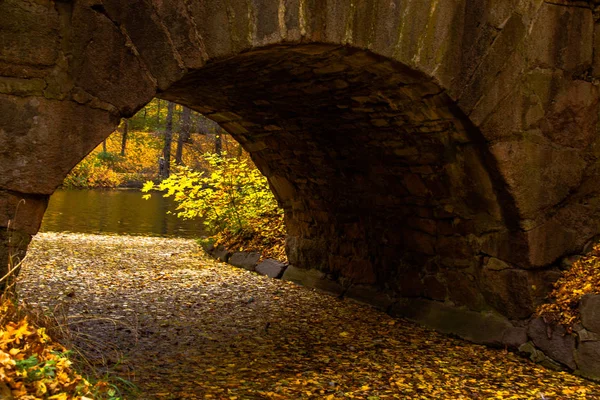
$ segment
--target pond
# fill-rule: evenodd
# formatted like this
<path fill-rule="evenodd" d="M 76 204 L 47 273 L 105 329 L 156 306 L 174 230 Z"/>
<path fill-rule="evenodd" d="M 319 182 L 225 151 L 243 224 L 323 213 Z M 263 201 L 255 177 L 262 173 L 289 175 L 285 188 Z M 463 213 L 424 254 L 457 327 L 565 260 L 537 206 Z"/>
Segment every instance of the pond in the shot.
<path fill-rule="evenodd" d="M 195 220 L 182 220 L 167 212 L 174 211 L 176 206 L 172 199 L 163 197 L 155 192 L 149 200 L 143 200 L 141 191 L 132 189 L 116 189 L 114 190 L 58 190 L 52 195 L 42 223 L 41 232 L 58 232 L 105 233 L 153 236 L 197 238 L 205 235 L 201 221 Z"/>

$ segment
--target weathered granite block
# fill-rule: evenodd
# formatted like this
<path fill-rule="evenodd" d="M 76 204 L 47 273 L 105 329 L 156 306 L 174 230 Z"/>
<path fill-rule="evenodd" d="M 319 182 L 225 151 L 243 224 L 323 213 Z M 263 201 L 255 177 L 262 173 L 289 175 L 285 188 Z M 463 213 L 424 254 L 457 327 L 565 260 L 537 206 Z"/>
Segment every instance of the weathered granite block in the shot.
<path fill-rule="evenodd" d="M 254 271 L 256 267 L 258 261 L 260 257 L 260 253 L 256 252 L 234 252 L 229 258 L 227 262 L 232 265 L 237 267 L 246 269 L 250 271 Z"/>
<path fill-rule="evenodd" d="M 560 371 L 565 369 L 561 364 L 546 356 L 543 351 L 539 350 L 531 341 L 529 341 L 518 347 L 519 352 L 528 355 L 529 359 L 534 362 L 539 364 L 547 368 Z"/>
<path fill-rule="evenodd" d="M 578 371 L 581 375 L 594 380 L 600 381 L 600 341 L 588 341 L 580 343 L 575 353 L 575 358 Z"/>
<path fill-rule="evenodd" d="M 279 261 L 272 259 L 267 259 L 259 263 L 256 267 L 256 272 L 260 274 L 265 275 L 271 278 L 281 278 L 284 272 L 287 267 L 287 265 Z"/>
<path fill-rule="evenodd" d="M 528 326 L 527 332 L 533 343 L 548 356 L 572 369 L 576 369 L 576 365 L 574 357 L 575 343 L 575 337 L 567 332 L 563 327 L 559 326 L 552 327 L 548 325 L 540 318 L 536 318 L 531 321 Z"/>
<path fill-rule="evenodd" d="M 527 330 L 521 327 L 515 327 L 507 329 L 504 333 L 502 340 L 503 344 L 509 348 L 513 349 L 517 349 L 528 341 Z"/>
<path fill-rule="evenodd" d="M 589 330 L 596 333 L 600 333 L 600 295 L 584 295 L 581 301 L 580 307 L 581 321 L 584 327 Z"/>
<path fill-rule="evenodd" d="M 289 265 L 282 277 L 283 280 L 291 281 L 304 286 L 313 288 L 336 295 L 341 295 L 345 290 L 343 286 L 337 282 L 331 279 L 324 273 L 315 269 L 304 269 Z"/>
<path fill-rule="evenodd" d="M 404 317 L 433 328 L 443 333 L 456 335 L 467 340 L 477 343 L 496 346 L 502 346 L 505 333 L 514 326 L 506 319 L 499 315 L 490 313 L 472 311 L 451 306 L 440 302 L 416 298 L 403 298 L 390 307 L 390 315 Z"/>
<path fill-rule="evenodd" d="M 365 304 L 371 305 L 382 310 L 386 310 L 394 303 L 395 299 L 393 292 L 385 291 L 369 285 L 351 285 L 343 296 Z"/>
<path fill-rule="evenodd" d="M 213 249 L 211 253 L 213 257 L 223 262 L 228 262 L 229 259 L 231 255 L 231 252 L 223 246 L 221 245 Z"/>

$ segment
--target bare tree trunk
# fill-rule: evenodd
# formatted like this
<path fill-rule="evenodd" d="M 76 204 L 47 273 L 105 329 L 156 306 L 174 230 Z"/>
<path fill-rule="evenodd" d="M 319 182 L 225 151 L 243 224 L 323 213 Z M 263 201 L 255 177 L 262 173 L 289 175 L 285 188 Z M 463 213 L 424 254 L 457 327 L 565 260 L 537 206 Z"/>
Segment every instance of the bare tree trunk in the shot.
<path fill-rule="evenodd" d="M 128 121 L 129 120 L 125 119 L 123 125 L 122 141 L 121 146 L 121 156 L 125 156 L 127 139 L 128 139 Z"/>
<path fill-rule="evenodd" d="M 221 155 L 223 146 L 221 134 L 219 133 L 218 132 L 215 136 L 215 152 L 217 155 Z"/>
<path fill-rule="evenodd" d="M 184 144 L 189 140 L 191 124 L 191 111 L 188 107 L 183 107 L 181 119 L 181 123 L 177 146 L 175 158 L 175 163 L 181 166 L 182 162 L 182 156 Z"/>
<path fill-rule="evenodd" d="M 104 139 L 102 143 L 102 148 L 103 153 L 107 153 L 107 146 L 106 139 Z"/>
<path fill-rule="evenodd" d="M 165 142 L 163 150 L 164 160 L 164 167 L 162 170 L 162 178 L 168 178 L 170 174 L 170 167 L 171 149 L 173 130 L 173 116 L 175 105 L 175 103 L 169 101 L 168 104 L 165 131 Z"/>
<path fill-rule="evenodd" d="M 161 105 L 161 100 L 159 99 L 157 99 L 157 129 L 159 129 L 160 123 Z"/>

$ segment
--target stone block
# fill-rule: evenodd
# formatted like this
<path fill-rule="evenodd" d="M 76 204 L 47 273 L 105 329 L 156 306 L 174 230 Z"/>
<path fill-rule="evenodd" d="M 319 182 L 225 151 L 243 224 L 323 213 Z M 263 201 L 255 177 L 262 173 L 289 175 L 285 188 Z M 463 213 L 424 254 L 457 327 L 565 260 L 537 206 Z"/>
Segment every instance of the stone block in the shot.
<path fill-rule="evenodd" d="M 583 326 L 588 330 L 596 333 L 600 333 L 600 295 L 588 295 L 583 296 L 580 306 L 580 311 L 581 319 Z"/>
<path fill-rule="evenodd" d="M 370 285 L 351 285 L 345 293 L 344 296 L 357 302 L 370 305 L 382 310 L 386 310 L 394 303 L 395 299 L 393 293 L 378 288 Z"/>
<path fill-rule="evenodd" d="M 453 236 L 440 236 L 437 241 L 436 248 L 437 253 L 442 257 L 460 260 L 470 260 L 474 257 L 472 245 L 467 241 L 465 237 Z"/>
<path fill-rule="evenodd" d="M 228 262 L 230 255 L 231 257 L 231 252 L 223 246 L 222 245 L 217 247 L 212 250 L 211 255 L 215 258 L 223 262 Z"/>
<path fill-rule="evenodd" d="M 260 257 L 260 253 L 256 252 L 234 252 L 229 258 L 227 262 L 232 265 L 241 268 L 243 268 L 250 271 L 254 271 Z"/>
<path fill-rule="evenodd" d="M 211 254 L 215 248 L 214 241 L 212 240 L 206 240 L 205 238 L 201 240 L 200 245 L 202 248 L 206 253 Z"/>
<path fill-rule="evenodd" d="M 511 267 L 511 266 L 505 262 L 499 259 L 491 256 L 487 262 L 486 267 L 489 270 L 498 271 L 508 269 L 512 268 Z"/>
<path fill-rule="evenodd" d="M 404 241 L 406 245 L 418 252 L 431 255 L 435 254 L 435 244 L 436 240 L 435 236 L 429 235 L 418 230 L 414 230 L 405 228 L 402 232 Z"/>
<path fill-rule="evenodd" d="M 416 270 L 410 270 L 406 271 L 402 271 L 399 277 L 398 282 L 398 287 L 400 295 L 407 297 L 419 297 L 423 296 L 425 289 L 424 284 L 422 280 L 420 271 Z"/>
<path fill-rule="evenodd" d="M 28 245 L 31 240 L 31 235 L 18 231 L 7 231 L 5 227 L 0 226 L 0 278 L 5 276 L 9 271 L 9 263 L 13 268 L 17 265 L 24 259 Z M 0 282 L 0 290 L 1 292 L 7 282 L 7 280 Z M 17 275 L 19 271 L 18 269 L 14 271 Z"/>
<path fill-rule="evenodd" d="M 516 203 L 524 218 L 529 218 L 539 211 L 563 201 L 569 194 L 574 189 L 580 184 L 583 172 L 586 166 L 585 160 L 577 150 L 570 148 L 562 148 L 554 146 L 543 139 L 536 137 L 524 140 L 499 142 L 490 147 L 490 151 L 499 161 L 499 169 L 514 186 L 514 196 Z M 536 260 L 530 260 L 537 265 L 543 265 L 553 262 L 560 254 L 551 254 L 551 249 L 545 249 L 541 248 Z M 544 226 L 539 226 L 529 232 L 531 237 L 532 232 L 541 230 Z M 554 234 L 557 230 L 552 226 L 550 233 Z M 529 171 L 538 171 L 534 175 Z M 531 249 L 532 257 L 535 252 Z"/>
<path fill-rule="evenodd" d="M 600 381 L 600 341 L 589 341 L 580 343 L 575 354 L 575 358 L 578 370 L 578 373 L 587 378 Z"/>
<path fill-rule="evenodd" d="M 593 93 L 597 90 L 592 83 L 581 80 L 572 82 L 556 94 L 551 105 L 545 114 L 541 126 L 542 132 L 555 142 L 563 146 L 582 148 L 587 147 L 597 136 L 595 128 L 598 120 L 597 115 L 593 110 L 597 109 L 598 105 L 598 97 Z M 567 114 L 569 119 L 567 123 Z"/>
<path fill-rule="evenodd" d="M 127 40 L 117 26 L 109 19 L 93 10 L 78 3 L 74 8 L 71 20 L 74 38 L 71 50 L 78 61 L 69 66 L 73 69 L 73 76 L 66 79 L 62 83 L 56 82 L 53 86 L 66 87 L 73 84 L 81 90 L 103 102 L 110 103 L 118 109 L 131 115 L 135 109 L 144 104 L 152 98 L 155 92 L 155 84 L 154 77 L 149 76 L 147 68 L 127 45 Z M 159 72 L 158 66 L 151 62 L 154 71 Z M 118 80 L 113 79 L 116 75 L 120 76 Z M 173 78 L 176 70 L 171 70 Z M 54 92 L 62 91 L 54 88 Z"/>
<path fill-rule="evenodd" d="M 27 97 L 23 98 L 0 95 L 0 125 L 4 131 L 11 134 L 0 134 L 0 148 L 11 150 L 0 154 L 0 164 L 3 168 L 0 178 L 0 188 L 7 190 L 23 193 L 51 194 L 61 183 L 69 171 L 104 138 L 118 123 L 114 116 L 104 111 L 89 108 L 67 101 L 52 101 L 37 97 Z M 15 155 L 27 155 L 27 159 L 22 162 L 14 162 Z"/>
<path fill-rule="evenodd" d="M 280 16 L 279 5 L 278 3 L 267 0 L 256 0 L 254 3 L 259 23 L 256 24 L 255 33 L 254 44 L 266 45 L 281 40 Z M 245 24 L 252 23 L 253 22 L 248 22 Z"/>
<path fill-rule="evenodd" d="M 341 257 L 330 254 L 328 258 L 329 266 L 330 270 L 350 279 L 357 284 L 374 284 L 377 279 L 373 264 L 368 260 L 357 256 L 353 257 Z"/>
<path fill-rule="evenodd" d="M 593 14 L 590 9 L 571 7 L 541 7 L 535 21 L 530 28 L 530 35 L 527 40 L 526 57 L 532 61 L 533 65 L 544 65 L 550 68 L 559 68 L 568 73 L 572 73 L 592 63 L 594 45 L 593 24 Z M 558 48 L 565 48 L 564 52 L 559 56 L 544 44 L 550 42 Z M 560 31 L 560 34 L 555 33 Z"/>
<path fill-rule="evenodd" d="M 560 370 L 564 370 L 563 366 L 558 363 L 545 355 L 543 351 L 537 349 L 533 343 L 529 341 L 523 344 L 518 348 L 519 352 L 527 355 L 530 360 L 545 367 L 549 369 L 560 371 Z"/>
<path fill-rule="evenodd" d="M 1 45 L 0 60 L 8 63 L 25 64 L 40 66 L 52 66 L 56 61 L 60 43 L 59 37 L 60 19 L 58 12 L 54 7 L 38 2 L 30 2 L 14 0 L 0 2 L 0 40 Z"/>
<path fill-rule="evenodd" d="M 451 306 L 447 304 L 435 301 L 413 298 L 403 298 L 391 306 L 390 315 L 404 317 L 432 328 L 446 334 L 453 334 L 475 343 L 496 346 L 504 346 L 503 340 L 506 332 L 514 327 L 507 319 L 496 314 L 477 312 Z"/>
<path fill-rule="evenodd" d="M 437 232 L 436 220 L 414 217 L 409 217 L 406 222 L 410 228 L 424 232 L 431 235 L 435 235 Z"/>
<path fill-rule="evenodd" d="M 505 346 L 512 349 L 517 349 L 519 348 L 528 341 L 527 330 L 521 327 L 514 327 L 506 330 L 503 335 L 502 341 Z"/>
<path fill-rule="evenodd" d="M 556 361 L 561 363 L 574 370 L 577 366 L 574 358 L 575 342 L 575 337 L 567 333 L 565 329 L 559 326 L 554 327 L 547 324 L 540 318 L 536 318 L 529 323 L 527 331 L 529 337 L 535 345 L 540 349 L 549 357 Z"/>
<path fill-rule="evenodd" d="M 16 78 L 0 77 L 0 93 L 11 94 L 18 96 L 29 96 L 42 95 L 45 88 L 47 84 L 44 80 L 40 79 L 22 79 Z"/>
<path fill-rule="evenodd" d="M 432 299 L 442 301 L 446 299 L 447 294 L 447 290 L 445 285 L 441 282 L 434 276 L 428 276 L 424 278 L 423 283 L 425 287 L 424 292 L 425 296 Z"/>
<path fill-rule="evenodd" d="M 37 195 L 23 194 L 12 192 L 0 191 L 0 227 L 4 227 L 9 226 L 13 229 L 31 234 L 37 233 L 40 227 L 42 219 L 48 203 L 49 195 Z"/>
<path fill-rule="evenodd" d="M 155 12 L 152 5 L 148 3 L 135 4 L 116 0 L 106 0 L 102 3 L 112 24 L 123 27 L 127 32 L 128 39 L 134 44 L 136 52 L 143 61 L 145 66 L 156 80 L 160 89 L 165 89 L 171 83 L 183 75 L 183 67 L 180 63 L 181 56 L 177 58 L 173 56 L 175 50 L 173 46 L 180 40 L 174 32 L 172 37 L 158 18 L 139 18 L 138 15 L 151 15 Z M 185 23 L 181 21 L 177 21 L 170 17 L 172 27 L 183 27 Z M 94 44 L 89 42 L 88 46 Z M 194 42 L 189 45 L 194 46 Z M 190 56 L 186 54 L 186 59 Z M 89 15 L 86 20 L 90 19 Z"/>
<path fill-rule="evenodd" d="M 256 272 L 262 275 L 265 275 L 271 278 L 281 278 L 287 267 L 287 265 L 279 261 L 272 259 L 267 259 L 259 263 L 256 267 Z"/>
<path fill-rule="evenodd" d="M 290 281 L 303 286 L 313 288 L 335 295 L 341 295 L 345 290 L 341 284 L 331 279 L 324 272 L 314 269 L 305 269 L 289 265 L 283 275 L 282 280 Z"/>
<path fill-rule="evenodd" d="M 480 284 L 487 303 L 492 306 L 500 313 L 511 319 L 523 319 L 529 317 L 533 311 L 533 301 L 529 290 L 530 286 L 527 271 L 515 269 L 501 269 L 503 270 L 490 269 L 488 265 L 483 271 Z M 497 260 L 493 258 L 489 260 Z"/>
<path fill-rule="evenodd" d="M 577 333 L 578 339 L 580 343 L 584 342 L 593 341 L 600 341 L 600 334 L 586 330 L 587 329 L 579 329 L 581 330 L 577 330 Z"/>
<path fill-rule="evenodd" d="M 457 305 L 464 306 L 472 310 L 480 310 L 486 307 L 485 301 L 476 282 L 474 277 L 465 271 L 450 270 L 445 273 L 445 281 L 447 286 L 449 299 L 456 303 Z"/>

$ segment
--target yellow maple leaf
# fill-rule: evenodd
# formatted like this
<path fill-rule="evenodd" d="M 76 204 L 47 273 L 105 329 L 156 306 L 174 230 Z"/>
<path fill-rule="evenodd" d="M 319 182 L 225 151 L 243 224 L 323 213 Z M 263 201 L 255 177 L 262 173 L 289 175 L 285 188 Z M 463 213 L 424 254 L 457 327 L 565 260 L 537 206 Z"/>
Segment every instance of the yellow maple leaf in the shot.
<path fill-rule="evenodd" d="M 40 341 L 43 343 L 50 342 L 51 340 L 51 339 L 46 333 L 46 328 L 39 328 L 38 327 L 37 332 L 40 337 Z"/>
<path fill-rule="evenodd" d="M 63 372 L 60 372 L 56 374 L 56 377 L 57 381 L 64 385 L 67 385 L 69 382 L 70 381 L 69 376 L 67 373 Z"/>
<path fill-rule="evenodd" d="M 33 383 L 36 390 L 36 396 L 40 396 L 40 397 L 47 393 L 48 390 L 44 382 L 40 381 L 37 381 Z"/>
<path fill-rule="evenodd" d="M 29 325 L 27 321 L 27 318 L 24 318 L 16 327 L 16 329 L 13 329 L 10 333 L 10 335 L 14 338 L 16 343 L 20 345 L 20 340 L 25 336 L 29 335 L 33 332 L 28 331 Z"/>
<path fill-rule="evenodd" d="M 8 366 L 11 365 L 15 365 L 15 362 L 9 354 L 5 352 L 0 350 L 0 365 Z"/>

